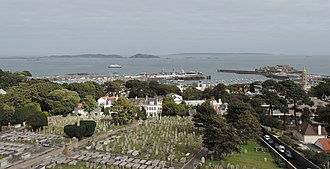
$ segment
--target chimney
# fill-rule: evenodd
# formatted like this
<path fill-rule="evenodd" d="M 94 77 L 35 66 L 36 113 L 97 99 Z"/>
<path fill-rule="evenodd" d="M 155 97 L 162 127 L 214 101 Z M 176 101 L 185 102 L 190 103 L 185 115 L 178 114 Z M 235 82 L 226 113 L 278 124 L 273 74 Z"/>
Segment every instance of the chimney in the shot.
<path fill-rule="evenodd" d="M 321 125 L 318 125 L 318 135 L 321 135 L 322 134 L 321 129 Z"/>

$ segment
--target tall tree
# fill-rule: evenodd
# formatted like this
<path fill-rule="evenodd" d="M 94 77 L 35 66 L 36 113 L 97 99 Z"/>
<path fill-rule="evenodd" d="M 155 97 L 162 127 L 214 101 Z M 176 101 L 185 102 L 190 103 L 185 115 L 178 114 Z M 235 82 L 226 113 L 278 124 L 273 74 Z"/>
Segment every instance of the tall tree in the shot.
<path fill-rule="evenodd" d="M 115 101 L 111 109 L 112 109 L 113 112 L 117 112 L 118 113 L 113 115 L 113 119 L 114 123 L 125 124 L 126 124 L 132 121 L 136 116 L 139 110 L 133 103 L 132 101 L 128 99 L 123 97 L 119 97 L 117 101 Z"/>
<path fill-rule="evenodd" d="M 31 126 L 32 130 L 34 131 L 40 128 L 43 129 L 44 126 L 48 126 L 48 119 L 46 115 L 40 112 L 36 112 L 32 114 L 27 118 L 27 124 Z"/>
<path fill-rule="evenodd" d="M 202 96 L 202 91 L 199 90 L 194 87 L 189 87 L 185 89 L 184 88 L 182 95 L 185 101 L 186 100 L 198 100 L 203 99 Z"/>
<path fill-rule="evenodd" d="M 62 115 L 66 116 L 67 114 L 71 113 L 76 105 L 80 100 L 80 98 L 77 92 L 68 90 L 66 89 L 59 89 L 49 93 L 47 100 L 47 103 L 50 109 L 49 113 L 50 112 L 53 115 Z"/>
<path fill-rule="evenodd" d="M 206 123 L 205 130 L 203 130 L 203 142 L 204 146 L 214 153 L 216 156 L 221 158 L 233 152 L 240 152 L 240 139 L 236 129 L 231 125 L 227 123 L 226 123 L 225 119 L 222 118 L 216 115 L 211 115 L 211 118 L 208 119 L 208 123 Z"/>
<path fill-rule="evenodd" d="M 83 101 L 84 109 L 88 112 L 89 112 L 96 109 L 97 107 L 97 103 L 94 97 L 90 95 L 87 95 L 84 99 L 83 97 Z"/>
<path fill-rule="evenodd" d="M 193 119 L 195 127 L 202 128 L 203 136 L 203 144 L 218 157 L 222 158 L 224 156 L 233 152 L 239 152 L 240 150 L 239 143 L 240 145 L 240 140 L 236 129 L 232 125 L 227 123 L 226 120 L 216 114 L 215 110 L 210 106 L 210 102 L 206 101 L 201 105 L 197 107 L 197 112 L 194 116 Z"/>
<path fill-rule="evenodd" d="M 226 90 L 226 85 L 225 85 L 221 83 L 220 83 L 213 88 L 213 93 L 214 99 L 218 100 L 219 99 L 223 99 L 225 95 L 226 95 L 228 94 Z"/>
<path fill-rule="evenodd" d="M 294 113 L 295 121 L 295 125 L 298 125 L 298 121 L 296 113 L 297 113 L 297 106 L 299 105 L 306 104 L 311 106 L 314 104 L 310 99 L 307 94 L 299 84 L 295 84 L 293 81 L 287 80 L 286 81 L 282 81 L 281 83 L 284 89 L 286 95 L 286 99 L 293 103 L 292 109 Z"/>
<path fill-rule="evenodd" d="M 317 114 L 316 119 L 317 121 L 326 123 L 330 124 L 330 105 L 325 106 L 327 107 L 318 107 L 316 114 Z"/>
<path fill-rule="evenodd" d="M 15 110 L 16 109 L 12 106 L 5 104 L 0 104 L 0 132 L 2 128 L 1 126 L 7 126 L 8 124 L 9 123 L 13 123 L 14 116 Z"/>
<path fill-rule="evenodd" d="M 42 113 L 42 111 L 40 105 L 37 103 L 30 103 L 23 106 L 24 107 L 17 108 L 14 114 L 15 122 L 16 123 L 22 124 L 22 123 L 27 121 L 31 115 L 38 113 Z"/>
<path fill-rule="evenodd" d="M 234 126 L 237 130 L 239 134 L 240 138 L 243 143 L 247 143 L 248 140 L 253 139 L 258 139 L 261 135 L 261 123 L 260 125 L 259 120 L 255 115 L 248 111 L 245 112 L 239 115 L 239 119 L 234 123 L 233 124 Z"/>
<path fill-rule="evenodd" d="M 230 103 L 228 110 L 228 114 L 226 116 L 227 121 L 230 123 L 234 123 L 238 121 L 240 115 L 244 113 L 249 112 L 253 114 L 254 115 L 256 115 L 255 111 L 249 103 L 245 103 L 240 101 L 238 101 Z"/>
<path fill-rule="evenodd" d="M 115 80 L 113 81 L 108 81 L 104 83 L 105 88 L 105 92 L 108 93 L 114 93 L 119 94 L 121 90 L 123 85 L 124 85 L 124 82 L 121 80 Z"/>
<path fill-rule="evenodd" d="M 208 100 L 201 105 L 196 107 L 196 113 L 193 117 L 193 119 L 195 127 L 201 128 L 205 128 L 208 122 L 208 119 L 212 117 L 211 116 L 216 114 L 216 112 L 210 104 L 210 103 Z"/>

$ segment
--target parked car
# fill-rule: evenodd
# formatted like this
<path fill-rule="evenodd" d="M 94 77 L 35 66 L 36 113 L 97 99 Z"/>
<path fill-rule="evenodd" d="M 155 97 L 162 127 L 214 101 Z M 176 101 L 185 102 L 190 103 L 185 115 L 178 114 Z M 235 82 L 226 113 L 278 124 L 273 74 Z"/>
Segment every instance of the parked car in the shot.
<path fill-rule="evenodd" d="M 274 140 L 273 139 L 269 139 L 268 142 L 269 144 L 273 144 L 274 142 Z"/>
<path fill-rule="evenodd" d="M 293 158 L 291 151 L 287 150 L 285 150 L 285 154 L 287 158 Z"/>
<path fill-rule="evenodd" d="M 263 138 L 268 141 L 270 138 L 270 136 L 268 135 L 264 135 Z"/>
<path fill-rule="evenodd" d="M 278 151 L 281 153 L 284 153 L 285 151 L 285 147 L 283 145 L 279 145 L 278 147 Z"/>

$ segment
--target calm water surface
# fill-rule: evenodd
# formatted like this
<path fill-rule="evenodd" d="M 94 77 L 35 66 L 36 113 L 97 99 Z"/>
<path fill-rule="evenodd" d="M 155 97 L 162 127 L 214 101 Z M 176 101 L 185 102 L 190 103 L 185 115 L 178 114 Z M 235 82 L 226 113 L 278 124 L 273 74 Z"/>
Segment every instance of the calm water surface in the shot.
<path fill-rule="evenodd" d="M 116 58 L 110 58 L 106 59 L 102 58 L 51 58 L 47 57 L 43 58 L 15 59 L 0 59 L 0 68 L 4 70 L 15 71 L 29 70 L 34 76 L 39 76 L 62 75 L 70 73 L 88 73 L 111 74 L 115 72 L 125 74 L 134 75 L 140 73 L 151 73 L 160 72 L 164 69 L 166 71 L 171 71 L 174 69 L 176 71 L 191 71 L 193 70 L 200 71 L 207 75 L 211 75 L 213 80 L 239 79 L 243 78 L 256 79 L 260 80 L 265 79 L 264 77 L 255 75 L 241 75 L 221 73 L 216 72 L 218 68 L 227 69 L 254 70 L 255 68 L 280 64 L 289 64 L 301 70 L 305 65 L 309 73 L 315 74 L 330 75 L 330 56 L 298 56 L 276 55 L 248 55 L 232 54 L 228 55 L 222 54 L 187 54 L 183 55 L 175 55 L 161 56 L 161 58 L 150 59 Z M 111 64 L 118 64 L 122 65 L 122 69 L 110 69 L 106 67 Z"/>

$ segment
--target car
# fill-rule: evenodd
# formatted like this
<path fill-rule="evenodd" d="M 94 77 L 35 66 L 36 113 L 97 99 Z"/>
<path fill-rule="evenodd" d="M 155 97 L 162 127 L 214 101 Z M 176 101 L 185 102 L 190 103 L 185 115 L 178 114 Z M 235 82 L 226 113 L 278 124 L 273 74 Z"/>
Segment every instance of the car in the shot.
<path fill-rule="evenodd" d="M 269 139 L 268 142 L 269 144 L 273 144 L 274 142 L 274 140 L 273 139 Z"/>
<path fill-rule="evenodd" d="M 285 151 L 285 147 L 283 145 L 279 145 L 278 147 L 278 151 L 281 153 L 284 153 Z"/>
<path fill-rule="evenodd" d="M 268 135 L 264 135 L 263 138 L 268 141 L 270 138 L 270 136 Z"/>
<path fill-rule="evenodd" d="M 287 158 L 293 158 L 291 151 L 287 150 L 285 150 L 285 154 Z"/>
<path fill-rule="evenodd" d="M 278 143 L 274 143 L 274 146 L 277 150 L 279 146 L 279 144 Z"/>

